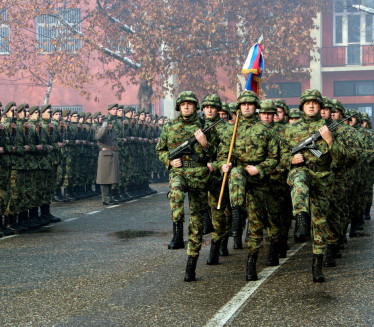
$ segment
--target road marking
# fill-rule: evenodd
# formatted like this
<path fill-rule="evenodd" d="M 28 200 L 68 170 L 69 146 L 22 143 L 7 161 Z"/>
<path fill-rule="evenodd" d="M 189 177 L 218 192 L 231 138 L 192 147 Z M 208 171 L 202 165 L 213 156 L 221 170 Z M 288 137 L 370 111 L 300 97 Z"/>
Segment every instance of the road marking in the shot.
<path fill-rule="evenodd" d="M 1 238 L 0 237 L 0 241 L 11 238 L 19 236 L 19 234 L 14 234 L 16 235 L 4 236 Z"/>
<path fill-rule="evenodd" d="M 100 211 L 95 211 L 87 213 L 87 215 L 91 215 L 102 212 Z"/>
<path fill-rule="evenodd" d="M 258 274 L 259 280 L 257 281 L 251 281 L 246 284 L 231 300 L 218 311 L 215 315 L 204 327 L 216 327 L 223 326 L 243 307 L 246 302 L 250 297 L 260 286 L 263 283 L 277 270 L 294 255 L 305 246 L 306 242 L 302 244 L 294 247 L 287 252 L 287 258 L 280 259 L 279 265 L 274 267 L 268 267 L 263 270 Z"/>
<path fill-rule="evenodd" d="M 125 203 L 133 203 L 139 201 L 136 199 L 134 200 L 132 200 Z"/>
<path fill-rule="evenodd" d="M 144 199 L 146 199 L 152 197 L 154 195 L 150 195 L 142 197 Z"/>
<path fill-rule="evenodd" d="M 156 194 L 165 194 L 167 192 L 159 192 Z"/>
<path fill-rule="evenodd" d="M 72 218 L 64 220 L 64 222 L 67 222 L 76 220 L 79 218 Z"/>
<path fill-rule="evenodd" d="M 105 207 L 108 209 L 118 207 L 121 205 L 113 205 L 111 206 Z"/>

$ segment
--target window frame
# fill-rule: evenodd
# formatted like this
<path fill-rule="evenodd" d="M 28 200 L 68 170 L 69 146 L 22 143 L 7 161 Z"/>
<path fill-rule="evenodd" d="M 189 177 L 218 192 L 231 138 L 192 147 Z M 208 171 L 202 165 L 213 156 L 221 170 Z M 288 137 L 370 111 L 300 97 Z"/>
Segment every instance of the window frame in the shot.
<path fill-rule="evenodd" d="M 0 9 L 0 16 L 3 16 L 4 20 L 0 25 L 0 39 L 1 37 L 0 44 L 0 55 L 9 55 L 10 53 L 10 28 L 8 24 L 5 23 L 8 21 L 7 17 L 8 11 L 5 9 Z M 3 41 L 3 31 L 7 30 L 7 39 Z M 4 44 L 4 49 L 8 51 L 1 51 L 3 47 L 3 45 L 2 47 L 3 42 L 8 44 Z"/>
<path fill-rule="evenodd" d="M 366 96 L 374 96 L 374 80 L 352 80 L 348 81 L 334 81 L 333 84 L 333 91 L 334 97 L 350 96 L 354 97 L 361 96 L 359 97 Z M 373 86 L 373 93 L 371 94 L 358 94 L 357 90 L 358 84 L 359 83 L 366 83 L 364 82 L 368 83 L 371 82 Z M 353 94 L 341 94 L 336 92 L 336 90 L 338 90 L 342 88 L 338 86 L 344 83 L 352 83 L 353 89 Z"/>

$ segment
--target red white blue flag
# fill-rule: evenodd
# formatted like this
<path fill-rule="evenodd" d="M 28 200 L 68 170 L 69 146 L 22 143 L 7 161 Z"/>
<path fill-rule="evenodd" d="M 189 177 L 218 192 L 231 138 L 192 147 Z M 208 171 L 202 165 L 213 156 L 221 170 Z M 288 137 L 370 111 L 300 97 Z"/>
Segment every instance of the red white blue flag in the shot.
<path fill-rule="evenodd" d="M 262 52 L 262 48 L 261 44 L 263 37 L 262 35 L 258 41 L 250 50 L 248 56 L 244 65 L 242 69 L 242 73 L 249 73 L 248 79 L 246 85 L 245 90 L 250 90 L 254 91 L 258 96 L 260 92 L 260 86 L 262 74 L 264 67 L 264 62 Z"/>

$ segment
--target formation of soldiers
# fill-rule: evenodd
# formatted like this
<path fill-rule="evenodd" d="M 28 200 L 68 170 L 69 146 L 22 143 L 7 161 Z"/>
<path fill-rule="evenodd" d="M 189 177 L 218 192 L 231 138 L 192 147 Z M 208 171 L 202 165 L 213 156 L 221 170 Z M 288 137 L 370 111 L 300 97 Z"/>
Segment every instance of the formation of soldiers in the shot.
<path fill-rule="evenodd" d="M 340 101 L 322 96 L 318 90 L 307 90 L 301 95 L 299 108 L 289 110 L 285 100 L 260 100 L 252 90 L 240 93 L 236 103 L 224 104 L 217 94 L 207 95 L 202 102 L 200 114 L 199 100 L 192 91 L 184 91 L 178 97 L 175 109 L 180 112 L 180 116 L 165 125 L 156 148 L 160 160 L 169 171 L 169 197 L 173 227 L 173 236 L 168 249 L 183 249 L 184 195 L 188 193 L 190 214 L 187 251 L 188 258 L 184 280 L 188 282 L 196 280 L 196 266 L 204 234 L 212 232 L 211 246 L 207 265 L 219 265 L 219 256 L 228 256 L 228 240 L 230 236 L 234 237 L 234 249 L 243 248 L 242 237 L 247 222 L 246 238 L 248 246 L 248 257 L 246 263 L 246 281 L 258 280 L 256 266 L 265 228 L 270 242 L 266 265 L 273 266 L 279 265 L 279 259 L 287 256 L 289 232 L 292 220 L 295 220 L 294 241 L 298 243 L 311 239 L 313 249 L 312 274 L 314 282 L 325 282 L 322 267 L 334 267 L 347 241 L 346 235 L 350 226 L 349 237 L 357 237 L 357 231 L 364 229 L 364 220 L 369 219 L 373 195 L 374 140 L 369 116 L 356 110 L 347 110 Z M 227 119 L 208 131 L 209 126 L 223 117 Z"/>
<path fill-rule="evenodd" d="M 9 102 L 1 112 L 0 141 L 0 237 L 33 230 L 43 226 L 61 221 L 61 219 L 51 214 L 50 207 L 52 201 L 65 202 L 100 194 L 100 187 L 96 183 L 97 165 L 99 149 L 95 137 L 103 119 L 110 120 L 118 138 L 118 149 L 120 161 L 120 181 L 114 187 L 107 204 L 122 202 L 156 192 L 149 188 L 149 181 L 157 182 L 168 179 L 168 173 L 156 157 L 155 146 L 164 124 L 168 118 L 153 116 L 144 112 L 136 112 L 135 108 L 114 104 L 108 106 L 108 115 L 103 115 L 99 112 L 93 114 L 67 110 L 54 109 L 49 105 L 31 107 L 27 104 L 18 105 L 14 102 Z"/>

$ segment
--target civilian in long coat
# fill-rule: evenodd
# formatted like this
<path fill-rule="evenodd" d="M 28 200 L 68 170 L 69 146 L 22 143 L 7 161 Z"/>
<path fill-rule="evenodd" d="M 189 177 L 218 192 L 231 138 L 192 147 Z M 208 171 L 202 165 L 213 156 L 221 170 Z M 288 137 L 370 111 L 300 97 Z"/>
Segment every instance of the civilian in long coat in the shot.
<path fill-rule="evenodd" d="M 103 205 L 110 205 L 118 202 L 111 200 L 111 192 L 112 184 L 119 184 L 119 161 L 118 152 L 117 137 L 116 133 L 112 129 L 112 125 L 110 121 L 105 121 L 102 127 L 98 129 L 95 135 L 99 149 L 98 163 L 97 172 L 97 176 L 96 183 L 101 185 Z"/>

